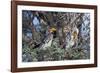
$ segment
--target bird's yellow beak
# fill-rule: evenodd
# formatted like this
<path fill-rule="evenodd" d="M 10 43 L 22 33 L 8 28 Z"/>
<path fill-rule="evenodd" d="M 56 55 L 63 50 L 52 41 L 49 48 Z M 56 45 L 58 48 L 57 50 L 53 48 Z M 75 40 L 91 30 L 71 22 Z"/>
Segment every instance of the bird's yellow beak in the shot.
<path fill-rule="evenodd" d="M 56 31 L 56 28 L 52 28 L 51 27 L 50 32 L 52 32 Z"/>

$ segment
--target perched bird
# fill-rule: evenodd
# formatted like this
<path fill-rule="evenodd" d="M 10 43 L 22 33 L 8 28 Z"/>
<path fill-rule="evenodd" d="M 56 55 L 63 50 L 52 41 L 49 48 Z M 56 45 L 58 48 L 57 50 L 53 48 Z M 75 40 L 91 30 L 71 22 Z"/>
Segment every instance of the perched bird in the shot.
<path fill-rule="evenodd" d="M 71 47 L 74 46 L 78 38 L 79 31 L 77 27 L 73 27 L 72 32 L 71 29 L 69 27 L 65 27 L 64 30 L 66 34 L 66 41 L 63 43 L 66 43 L 66 49 Z"/>
<path fill-rule="evenodd" d="M 50 47 L 52 43 L 54 36 L 54 32 L 57 30 L 54 28 L 52 28 L 48 30 L 49 32 L 48 36 L 44 39 L 44 44 L 43 42 L 40 48 L 45 50 L 47 48 L 45 47 Z"/>
<path fill-rule="evenodd" d="M 78 39 L 78 35 L 79 31 L 77 27 L 74 27 L 72 32 L 72 36 L 71 37 L 73 41 L 76 41 Z"/>

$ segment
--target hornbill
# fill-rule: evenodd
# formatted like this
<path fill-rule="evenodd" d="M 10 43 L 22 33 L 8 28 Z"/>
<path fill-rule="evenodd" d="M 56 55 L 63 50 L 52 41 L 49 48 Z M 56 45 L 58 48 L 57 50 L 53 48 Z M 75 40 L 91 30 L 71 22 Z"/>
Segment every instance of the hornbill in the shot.
<path fill-rule="evenodd" d="M 77 27 L 73 27 L 72 31 L 70 30 L 67 31 L 67 34 L 69 31 L 70 35 L 69 33 L 70 38 L 70 40 L 68 36 L 67 38 L 68 35 L 66 35 L 66 45 L 66 49 L 72 47 L 76 45 L 78 38 L 79 31 Z"/>
<path fill-rule="evenodd" d="M 54 38 L 56 38 L 56 28 L 52 28 L 48 29 L 48 35 L 46 35 L 42 40 L 41 38 L 41 42 L 37 44 L 38 43 L 34 42 L 31 44 L 35 44 L 34 45 L 33 49 L 38 48 L 42 49 L 46 49 L 46 47 L 50 47 Z"/>
<path fill-rule="evenodd" d="M 48 30 L 49 34 L 47 36 L 44 40 L 44 41 L 40 47 L 42 49 L 46 49 L 46 47 L 50 47 L 54 38 L 56 38 L 56 28 L 52 28 Z"/>

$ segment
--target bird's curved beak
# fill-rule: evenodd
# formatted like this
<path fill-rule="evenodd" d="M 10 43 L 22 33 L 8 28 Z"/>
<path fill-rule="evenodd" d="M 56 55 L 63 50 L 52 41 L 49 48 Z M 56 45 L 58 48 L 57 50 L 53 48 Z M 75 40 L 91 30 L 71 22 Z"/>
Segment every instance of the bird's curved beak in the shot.
<path fill-rule="evenodd" d="M 55 29 L 57 28 L 51 28 L 50 31 L 51 33 L 57 30 Z"/>

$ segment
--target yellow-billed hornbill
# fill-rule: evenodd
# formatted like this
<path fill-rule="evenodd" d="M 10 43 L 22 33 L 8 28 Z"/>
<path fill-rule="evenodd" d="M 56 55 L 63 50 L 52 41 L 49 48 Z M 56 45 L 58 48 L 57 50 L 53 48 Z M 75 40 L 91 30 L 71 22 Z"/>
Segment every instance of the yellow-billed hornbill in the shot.
<path fill-rule="evenodd" d="M 49 34 L 47 36 L 44 40 L 44 44 L 43 42 L 40 48 L 42 49 L 46 49 L 46 47 L 50 47 L 54 38 L 56 38 L 56 29 L 55 28 L 52 28 L 48 29 Z"/>

